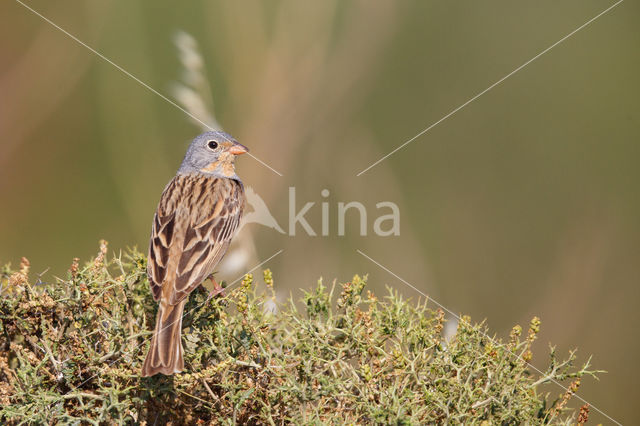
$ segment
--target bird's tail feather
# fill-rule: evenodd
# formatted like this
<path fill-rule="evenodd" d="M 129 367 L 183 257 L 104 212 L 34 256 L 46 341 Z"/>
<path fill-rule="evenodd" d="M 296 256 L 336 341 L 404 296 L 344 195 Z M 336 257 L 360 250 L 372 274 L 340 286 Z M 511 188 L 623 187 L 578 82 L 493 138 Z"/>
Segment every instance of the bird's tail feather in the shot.
<path fill-rule="evenodd" d="M 177 373 L 182 371 L 184 367 L 183 351 L 181 340 L 182 317 L 186 299 L 175 305 L 169 305 L 161 302 L 158 311 L 155 329 L 145 361 L 142 368 L 142 376 L 148 377 L 160 373 L 166 375 Z"/>

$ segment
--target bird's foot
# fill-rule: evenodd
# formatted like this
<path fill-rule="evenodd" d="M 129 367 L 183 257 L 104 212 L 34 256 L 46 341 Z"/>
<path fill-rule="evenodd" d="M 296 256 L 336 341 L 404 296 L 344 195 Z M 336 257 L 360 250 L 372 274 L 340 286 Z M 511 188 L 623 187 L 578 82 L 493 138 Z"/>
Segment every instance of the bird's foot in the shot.
<path fill-rule="evenodd" d="M 225 295 L 225 288 L 217 282 L 212 273 L 208 278 L 213 284 L 214 287 L 212 291 L 210 291 L 207 300 L 208 300 L 214 297 L 220 296 L 224 297 Z"/>

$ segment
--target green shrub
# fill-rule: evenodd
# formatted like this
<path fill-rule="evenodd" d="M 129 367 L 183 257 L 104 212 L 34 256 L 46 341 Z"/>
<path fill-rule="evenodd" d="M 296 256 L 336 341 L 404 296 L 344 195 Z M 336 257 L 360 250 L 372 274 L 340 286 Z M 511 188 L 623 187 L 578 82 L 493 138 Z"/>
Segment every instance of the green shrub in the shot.
<path fill-rule="evenodd" d="M 138 377 L 154 322 L 156 306 L 148 290 L 145 256 L 135 251 L 108 261 L 104 242 L 97 257 L 81 267 L 75 259 L 66 278 L 50 284 L 31 278 L 26 258 L 16 273 L 5 267 L 0 282 L 0 423 L 95 423 L 199 424 L 366 423 L 422 424 L 431 423 L 526 424 L 586 421 L 587 405 L 578 414 L 566 405 L 584 375 L 593 375 L 587 365 L 575 369 L 573 352 L 566 361 L 558 362 L 552 349 L 548 370 L 541 376 L 530 370 L 526 361 L 531 359 L 531 345 L 539 331 L 539 320 L 534 319 L 524 337 L 516 325 L 507 342 L 488 337 L 486 327 L 463 316 L 454 335 L 446 343 L 443 337 L 444 312 L 406 301 L 393 289 L 381 300 L 369 292 L 365 295 L 366 277 L 355 276 L 351 282 L 328 288 L 319 281 L 315 289 L 304 293 L 302 310 L 292 300 L 284 306 L 275 306 L 272 272 L 265 270 L 259 293 L 249 273 L 238 288 L 228 289 L 226 297 L 207 299 L 207 291 L 197 291 L 189 298 L 183 322 L 186 372 L 173 376 Z M 552 380 L 567 383 L 567 393 L 550 403 L 539 387 Z"/>

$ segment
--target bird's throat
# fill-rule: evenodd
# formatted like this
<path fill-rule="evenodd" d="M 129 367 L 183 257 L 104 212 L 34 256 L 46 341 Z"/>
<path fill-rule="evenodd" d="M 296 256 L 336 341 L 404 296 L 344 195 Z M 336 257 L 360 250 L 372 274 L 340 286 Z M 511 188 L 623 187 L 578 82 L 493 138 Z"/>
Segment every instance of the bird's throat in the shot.
<path fill-rule="evenodd" d="M 202 169 L 201 168 L 201 172 L 206 173 L 212 173 L 219 174 L 226 177 L 233 177 L 235 174 L 235 168 L 234 164 L 235 156 L 226 152 L 221 154 L 219 158 Z"/>

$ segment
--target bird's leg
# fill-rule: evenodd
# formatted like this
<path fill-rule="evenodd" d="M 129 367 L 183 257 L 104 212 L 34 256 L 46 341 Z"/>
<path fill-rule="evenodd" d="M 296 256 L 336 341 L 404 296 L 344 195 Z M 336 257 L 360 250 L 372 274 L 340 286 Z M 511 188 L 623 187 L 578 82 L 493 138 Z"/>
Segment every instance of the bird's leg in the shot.
<path fill-rule="evenodd" d="M 225 296 L 224 295 L 224 287 L 223 287 L 215 280 L 214 275 L 215 274 L 208 275 L 208 279 L 213 283 L 214 289 L 210 292 L 207 300 L 208 300 L 219 295 Z"/>

